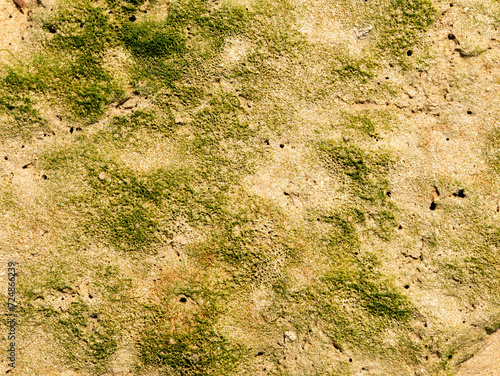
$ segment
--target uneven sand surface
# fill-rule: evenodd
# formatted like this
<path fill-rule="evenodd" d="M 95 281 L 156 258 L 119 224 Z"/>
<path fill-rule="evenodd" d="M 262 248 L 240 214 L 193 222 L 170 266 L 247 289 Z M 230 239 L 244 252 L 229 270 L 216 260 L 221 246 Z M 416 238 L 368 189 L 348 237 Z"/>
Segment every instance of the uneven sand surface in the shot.
<path fill-rule="evenodd" d="M 441 220 L 439 211 L 428 212 L 428 205 L 432 200 L 438 203 L 461 202 L 451 191 L 437 193 L 428 183 L 430 176 L 438 182 L 445 179 L 455 179 L 460 182 L 469 181 L 472 188 L 481 186 L 487 173 L 481 150 L 482 136 L 492 118 L 488 114 L 498 112 L 500 81 L 498 68 L 499 54 L 495 38 L 499 34 L 492 29 L 482 36 L 474 35 L 480 45 L 489 50 L 484 55 L 464 60 L 455 49 L 457 43 L 447 37 L 452 30 L 460 40 L 468 36 L 468 26 L 456 21 L 465 7 L 455 7 L 443 14 L 430 37 L 438 54 L 428 72 L 417 72 L 402 78 L 396 72 L 389 72 L 387 78 L 403 88 L 399 98 L 389 103 L 382 101 L 355 103 L 347 95 L 336 105 L 335 110 L 395 108 L 401 127 L 391 139 L 382 141 L 400 152 L 405 162 L 393 171 L 392 199 L 411 216 L 415 213 L 425 218 L 429 223 Z M 327 206 L 333 184 L 323 171 L 314 171 L 312 178 L 303 166 L 302 143 L 294 141 L 294 135 L 285 134 L 282 141 L 271 140 L 271 146 L 275 148 L 273 162 L 263 167 L 260 174 L 248 177 L 249 191 L 266 199 L 277 202 L 291 217 L 304 215 L 305 198 L 319 206 Z M 407 255 L 399 252 L 404 246 L 389 250 L 387 258 L 396 260 L 391 270 L 401 287 L 407 283 L 412 288 L 408 292 L 412 299 L 441 322 L 450 322 L 457 326 L 477 324 L 481 318 L 475 307 L 463 306 L 438 289 L 418 290 L 413 287 L 433 280 L 435 271 L 423 256 L 429 250 L 423 237 L 421 243 L 413 244 Z M 23 169 L 24 165 L 36 158 L 37 144 L 46 141 L 38 140 L 25 149 L 18 143 L 2 142 L 1 150 L 10 156 L 1 170 L 3 181 L 13 186 L 25 209 L 36 208 L 39 177 L 31 168 Z M 0 0 L 0 61 L 9 61 L 12 57 L 11 53 L 20 53 L 26 48 L 31 30 L 28 11 L 23 12 L 10 0 Z M 500 333 L 496 332 L 486 338 L 475 355 L 460 365 L 457 376 L 500 376 Z M 310 33 L 312 39 L 332 41 L 343 36 L 349 36 L 355 52 L 364 41 L 356 41 L 356 34 L 340 28 L 341 21 L 326 21 L 322 12 L 313 13 L 304 24 L 303 33 Z M 3 250 L 0 259 L 4 262 L 12 251 L 20 262 L 24 259 L 21 248 L 51 248 L 50 240 L 40 238 L 40 234 L 49 238 L 55 234 L 33 221 L 31 232 L 25 239 L 10 240 L 12 248 Z M 45 374 L 61 376 L 85 376 L 84 372 L 59 370 L 39 347 L 39 342 L 33 341 L 23 350 L 27 352 L 40 350 L 39 363 L 44 365 Z M 246 56 L 252 45 L 235 39 L 228 41 L 222 65 L 229 67 Z M 337 116 L 322 110 L 317 111 L 313 105 L 300 111 L 305 123 L 328 123 Z M 139 165 L 129 153 L 124 158 L 139 169 L 147 169 L 149 165 L 163 165 L 161 158 L 139 159 L 145 166 Z M 473 75 L 474 82 L 464 89 L 451 89 L 451 81 Z M 485 205 L 493 217 L 498 219 L 499 198 L 491 195 Z M 407 225 L 403 223 L 404 229 L 399 232 L 400 244 L 415 241 L 405 232 Z M 118 359 L 118 366 L 110 375 L 132 375 L 128 369 L 122 370 Z M 2 228 L 0 234 L 4 242 L 8 243 L 12 233 Z M 64 142 L 67 136 L 57 132 L 52 139 Z M 4 288 L 4 270 L 0 270 L 0 288 Z M 360 367 L 358 375 L 376 375 Z M 332 358 L 338 358 L 337 350 L 332 348 Z M 158 156 L 161 152 L 153 149 L 152 154 Z M 51 342 L 42 335 L 40 341 Z M 164 145 L 159 145 L 158 150 L 165 150 Z M 310 131 L 305 124 L 304 134 Z M 31 360 L 36 363 L 38 354 Z M 6 367 L 2 358 L 2 370 Z"/>
<path fill-rule="evenodd" d="M 0 46 L 1 54 L 8 54 L 7 50 L 14 53 L 20 51 L 25 46 L 24 42 L 29 35 L 30 24 L 28 20 L 28 9 L 22 10 L 12 1 L 8 0 L 0 0 Z"/>
<path fill-rule="evenodd" d="M 500 376 L 500 331 L 492 335 L 486 342 L 482 349 L 476 353 L 473 357 L 462 364 L 459 369 L 457 376 Z"/>

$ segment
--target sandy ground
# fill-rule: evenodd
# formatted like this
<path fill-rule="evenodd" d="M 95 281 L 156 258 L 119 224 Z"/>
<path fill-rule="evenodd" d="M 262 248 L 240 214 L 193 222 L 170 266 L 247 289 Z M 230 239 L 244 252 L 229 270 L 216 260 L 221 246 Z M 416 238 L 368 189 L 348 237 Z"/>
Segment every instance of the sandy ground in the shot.
<path fill-rule="evenodd" d="M 500 376 L 500 331 L 490 336 L 481 350 L 469 360 L 463 363 L 456 375 L 459 376 Z"/>
<path fill-rule="evenodd" d="M 0 49 L 2 54 L 8 54 L 7 50 L 14 53 L 18 52 L 25 47 L 27 38 L 29 35 L 31 27 L 29 20 L 28 9 L 21 10 L 12 0 L 0 0 Z"/>
<path fill-rule="evenodd" d="M 451 31 L 460 39 L 467 34 L 468 26 L 457 20 L 459 9 L 449 10 L 439 21 L 440 25 L 434 33 L 435 49 L 441 53 L 435 60 L 435 67 L 424 74 L 414 76 L 412 82 L 405 82 L 403 78 L 390 76 L 407 90 L 393 105 L 399 108 L 402 118 L 406 117 L 407 128 L 391 141 L 409 163 L 396 173 L 399 188 L 392 190 L 393 198 L 410 213 L 416 210 L 414 202 L 429 201 L 429 197 L 434 198 L 429 186 L 417 195 L 421 187 L 416 186 L 419 175 L 434 176 L 438 179 L 444 176 L 464 181 L 469 179 L 477 185 L 485 169 L 479 150 L 479 136 L 482 131 L 480 121 L 466 113 L 469 108 L 461 99 L 459 90 L 454 92 L 455 102 L 449 99 L 446 77 L 465 75 L 473 71 L 476 81 L 465 95 L 475 95 L 475 103 L 469 103 L 474 115 L 494 111 L 498 106 L 498 93 L 500 82 L 491 69 L 491 62 L 498 61 L 497 44 L 485 42 L 485 48 L 491 48 L 492 52 L 474 59 L 462 59 L 455 49 L 455 42 L 447 37 Z M 11 54 L 21 52 L 28 46 L 31 27 L 28 10 L 21 11 L 12 0 L 0 0 L 0 61 L 10 60 Z M 500 331 L 487 337 L 479 352 L 460 366 L 457 376 L 487 376 L 500 375 Z M 294 150 L 281 161 L 277 156 L 275 168 L 262 173 L 265 180 L 261 185 L 269 188 L 259 188 L 260 181 L 256 179 L 252 183 L 263 197 L 278 197 L 286 208 L 290 205 L 290 198 L 282 195 L 283 190 L 294 188 L 286 185 L 287 177 L 280 175 L 284 164 L 296 162 Z M 328 32 L 328 27 L 335 31 L 339 28 L 319 20 L 305 25 L 303 30 L 320 39 L 333 38 L 343 33 Z M 32 156 L 30 150 L 22 149 L 17 145 L 2 145 L 2 149 L 9 151 L 11 167 L 17 171 Z M 434 304 L 434 298 L 430 294 L 411 297 L 429 310 L 435 309 L 435 315 L 444 318 L 454 314 L 449 311 L 450 306 Z M 27 195 L 37 188 L 30 188 L 39 177 L 33 176 L 28 168 L 10 179 L 19 191 L 24 190 Z M 416 275 L 415 269 L 420 267 L 418 257 L 411 257 L 411 264 L 405 264 L 400 273 L 416 280 L 423 277 Z M 244 55 L 249 46 L 234 41 L 234 48 L 229 48 L 227 60 L 238 59 L 240 55 Z M 54 371 L 54 375 L 75 376 L 84 374 L 71 371 Z M 315 32 L 312 25 L 321 25 L 322 33 Z M 128 371 L 117 370 L 113 375 L 127 375 Z M 492 214 L 496 209 L 497 202 L 491 201 Z M 493 40 L 494 35 L 485 35 L 483 40 Z M 2 261 L 6 261 L 7 253 L 0 254 Z M 293 206 L 301 206 L 301 201 L 297 199 Z M 460 323 L 464 317 L 456 316 L 456 321 Z M 320 121 L 321 114 L 316 114 L 316 120 Z M 413 171 L 413 176 L 402 172 Z M 350 103 L 346 107 L 358 105 Z M 378 104 L 368 105 L 377 108 Z M 437 216 L 436 212 L 428 216 Z M 275 186 L 276 192 L 271 188 Z"/>

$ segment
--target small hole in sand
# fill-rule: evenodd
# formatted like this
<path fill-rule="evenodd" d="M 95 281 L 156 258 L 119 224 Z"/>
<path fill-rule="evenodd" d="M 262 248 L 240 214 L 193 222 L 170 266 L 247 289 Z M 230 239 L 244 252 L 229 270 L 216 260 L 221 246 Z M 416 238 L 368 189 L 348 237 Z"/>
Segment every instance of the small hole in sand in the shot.
<path fill-rule="evenodd" d="M 465 189 L 462 189 L 458 190 L 458 192 L 453 193 L 454 198 L 455 197 L 464 198 L 466 197 L 464 190 Z"/>
<path fill-rule="evenodd" d="M 181 297 L 180 300 L 181 303 L 186 303 L 187 301 L 188 300 L 184 297 Z"/>
<path fill-rule="evenodd" d="M 278 145 L 281 147 L 279 148 L 284 148 L 285 145 L 283 144 Z"/>
<path fill-rule="evenodd" d="M 412 56 L 413 52 L 412 50 L 409 50 L 406 52 L 407 56 Z"/>
<path fill-rule="evenodd" d="M 404 287 L 405 289 L 409 289 L 410 286 L 409 285 L 405 285 Z"/>
<path fill-rule="evenodd" d="M 433 201 L 430 206 L 430 210 L 435 210 L 437 206 L 437 204 Z"/>

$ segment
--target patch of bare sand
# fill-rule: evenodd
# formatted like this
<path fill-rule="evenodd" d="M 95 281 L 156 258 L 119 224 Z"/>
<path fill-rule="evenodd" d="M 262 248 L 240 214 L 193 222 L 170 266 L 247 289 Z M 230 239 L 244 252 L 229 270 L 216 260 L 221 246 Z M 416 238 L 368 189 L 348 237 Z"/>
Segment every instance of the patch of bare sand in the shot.
<path fill-rule="evenodd" d="M 496 332 L 489 337 L 483 348 L 472 357 L 461 365 L 456 376 L 500 376 L 500 332 Z"/>
<path fill-rule="evenodd" d="M 4 60 L 6 55 L 10 52 L 15 53 L 20 51 L 26 47 L 30 33 L 31 25 L 27 9 L 22 10 L 11 0 L 0 0 L 0 60 Z"/>

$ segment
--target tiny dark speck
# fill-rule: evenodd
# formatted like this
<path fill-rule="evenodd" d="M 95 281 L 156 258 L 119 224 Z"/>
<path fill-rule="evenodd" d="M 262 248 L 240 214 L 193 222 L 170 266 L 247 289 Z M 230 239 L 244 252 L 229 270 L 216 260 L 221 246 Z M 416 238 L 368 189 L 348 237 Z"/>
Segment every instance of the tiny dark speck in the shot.
<path fill-rule="evenodd" d="M 133 15 L 129 17 L 129 21 L 134 22 L 136 21 L 136 17 L 137 16 Z"/>
<path fill-rule="evenodd" d="M 437 204 L 433 201 L 430 206 L 430 210 L 435 210 L 437 206 Z"/>
<path fill-rule="evenodd" d="M 279 148 L 284 148 L 285 145 L 283 144 L 278 145 L 281 147 Z"/>
<path fill-rule="evenodd" d="M 472 111 L 468 110 L 470 111 L 467 111 L 468 116 L 469 115 L 472 115 Z"/>
<path fill-rule="evenodd" d="M 187 299 L 185 297 L 181 297 L 180 300 L 181 303 L 183 303 L 187 302 Z"/>

